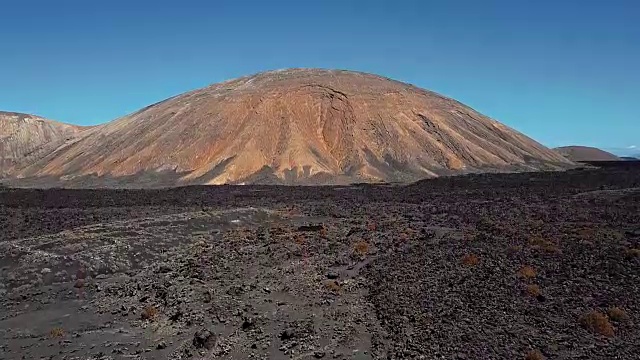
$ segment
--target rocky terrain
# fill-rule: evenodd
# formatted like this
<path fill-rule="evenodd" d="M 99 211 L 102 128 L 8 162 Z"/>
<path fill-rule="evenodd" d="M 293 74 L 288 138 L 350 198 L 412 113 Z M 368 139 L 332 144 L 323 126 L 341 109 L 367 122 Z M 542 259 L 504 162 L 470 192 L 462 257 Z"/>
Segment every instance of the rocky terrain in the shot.
<path fill-rule="evenodd" d="M 224 82 L 176 96 L 101 126 L 21 171 L 18 175 L 36 180 L 13 182 L 18 185 L 81 187 L 148 187 L 202 184 L 344 184 L 356 182 L 407 182 L 444 175 L 465 173 L 564 169 L 573 165 L 569 160 L 520 133 L 452 99 L 411 85 L 375 75 L 349 71 L 312 69 L 289 69 L 258 74 Z"/>
<path fill-rule="evenodd" d="M 572 161 L 578 162 L 601 161 L 620 161 L 621 158 L 613 154 L 597 148 L 592 147 L 580 146 L 567 146 L 555 148 L 553 149 L 568 159 Z"/>
<path fill-rule="evenodd" d="M 35 162 L 44 156 L 48 155 L 57 148 L 79 135 L 85 128 L 57 122 L 32 115 L 0 111 L 0 177 L 17 174 L 22 168 Z"/>
<path fill-rule="evenodd" d="M 223 186 L 144 190 L 70 190 L 0 189 L 0 358 L 5 359 L 431 359 L 639 359 L 640 340 L 640 170 L 638 166 L 559 172 L 473 175 L 426 180 L 410 185 L 360 185 L 325 187 Z"/>

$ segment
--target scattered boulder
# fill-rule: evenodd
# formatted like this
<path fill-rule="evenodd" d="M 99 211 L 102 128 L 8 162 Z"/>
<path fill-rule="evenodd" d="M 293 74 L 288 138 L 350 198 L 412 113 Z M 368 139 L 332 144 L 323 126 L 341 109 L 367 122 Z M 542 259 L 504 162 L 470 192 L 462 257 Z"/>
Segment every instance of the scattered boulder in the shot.
<path fill-rule="evenodd" d="M 214 346 L 216 338 L 214 334 L 206 328 L 202 328 L 202 329 L 197 331 L 194 335 L 193 341 L 193 345 L 197 348 L 203 348 L 210 349 Z"/>

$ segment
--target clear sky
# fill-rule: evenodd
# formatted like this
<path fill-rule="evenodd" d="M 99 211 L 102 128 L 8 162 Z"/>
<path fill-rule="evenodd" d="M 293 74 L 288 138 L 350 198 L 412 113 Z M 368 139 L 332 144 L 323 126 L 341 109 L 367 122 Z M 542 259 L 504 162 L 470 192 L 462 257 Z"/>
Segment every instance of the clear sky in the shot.
<path fill-rule="evenodd" d="M 122 116 L 165 98 L 212 83 L 265 70 L 293 67 L 313 67 L 351 69 L 380 74 L 448 95 L 550 146 L 576 144 L 622 149 L 640 144 L 640 113 L 636 107 L 640 99 L 640 0 L 365 0 L 259 0 L 252 1 L 136 0 L 7 0 L 0 3 L 0 110 L 32 113 L 74 124 L 98 124 Z"/>

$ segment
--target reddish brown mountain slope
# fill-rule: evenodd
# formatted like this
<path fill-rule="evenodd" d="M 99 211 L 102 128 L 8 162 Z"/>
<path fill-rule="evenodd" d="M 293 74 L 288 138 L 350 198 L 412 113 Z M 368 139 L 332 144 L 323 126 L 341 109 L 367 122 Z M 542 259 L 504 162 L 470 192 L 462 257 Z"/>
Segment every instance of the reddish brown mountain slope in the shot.
<path fill-rule="evenodd" d="M 621 160 L 619 157 L 613 154 L 594 147 L 578 146 L 567 146 L 563 147 L 560 147 L 553 149 L 568 159 L 572 161 L 617 161 Z"/>
<path fill-rule="evenodd" d="M 311 69 L 293 69 L 264 73 L 224 82 L 171 98 L 104 125 L 24 172 L 25 176 L 64 176 L 68 179 L 91 174 L 104 178 L 120 177 L 138 174 L 174 174 L 172 184 L 202 183 L 207 184 L 254 182 L 305 183 L 328 183 L 354 181 L 402 181 L 470 171 L 555 168 L 572 165 L 568 160 L 527 137 L 451 99 L 410 85 L 374 75 L 355 72 Z"/>
<path fill-rule="evenodd" d="M 23 167 L 32 163 L 38 159 L 48 154 L 67 140 L 76 137 L 83 128 L 49 120 L 36 116 L 24 114 L 0 111 L 0 176 L 11 176 Z"/>

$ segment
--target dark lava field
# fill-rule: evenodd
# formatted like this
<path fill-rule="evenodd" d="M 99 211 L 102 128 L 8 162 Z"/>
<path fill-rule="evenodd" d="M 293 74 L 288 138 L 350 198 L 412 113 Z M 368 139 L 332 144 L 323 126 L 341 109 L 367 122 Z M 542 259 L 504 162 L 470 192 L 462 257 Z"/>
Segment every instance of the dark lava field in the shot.
<path fill-rule="evenodd" d="M 640 359 L 640 166 L 611 167 L 604 169 L 578 169 L 565 172 L 472 175 L 434 179 L 407 185 L 360 185 L 324 187 L 228 186 L 143 190 L 0 189 L 0 359 L 531 359 Z"/>

